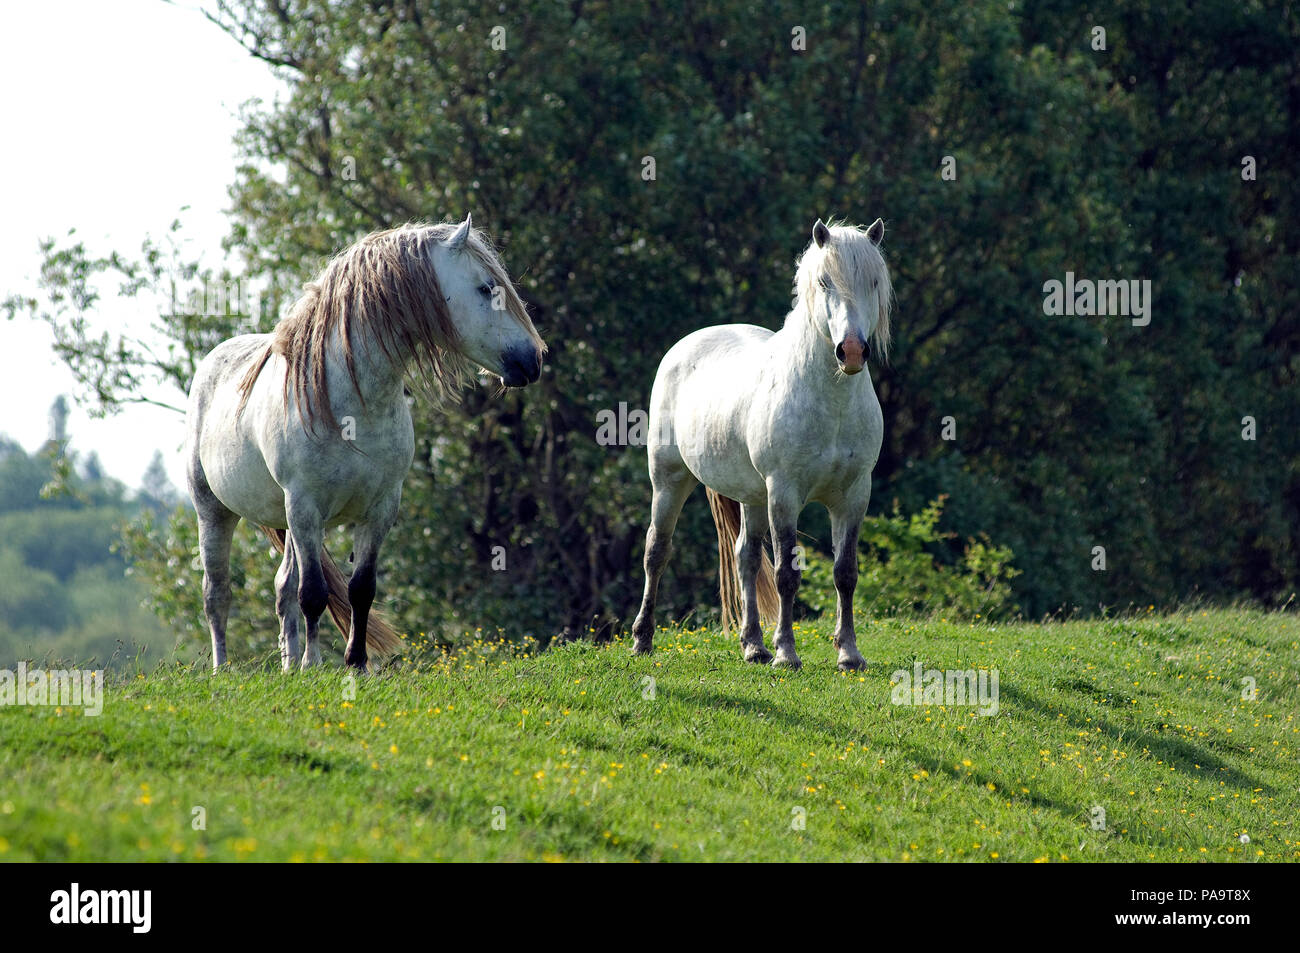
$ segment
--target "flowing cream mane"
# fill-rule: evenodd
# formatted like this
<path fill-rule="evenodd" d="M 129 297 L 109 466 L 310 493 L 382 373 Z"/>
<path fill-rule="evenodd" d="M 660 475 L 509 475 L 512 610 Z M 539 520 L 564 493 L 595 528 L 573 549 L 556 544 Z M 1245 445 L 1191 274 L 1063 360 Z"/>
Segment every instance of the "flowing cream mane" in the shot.
<path fill-rule="evenodd" d="M 402 367 L 413 384 L 444 397 L 454 398 L 468 371 L 468 363 L 460 352 L 460 338 L 433 266 L 433 246 L 447 240 L 458 228 L 452 223 L 406 225 L 370 233 L 333 258 L 274 329 L 270 345 L 241 381 L 241 410 L 271 353 L 282 355 L 289 366 L 284 381 L 286 405 L 291 388 L 297 397 L 298 413 L 305 427 L 313 431 L 317 422 L 338 429 L 330 404 L 327 377 L 328 358 L 336 341 L 341 343 L 341 358 L 359 395 L 354 346 L 376 346 L 392 365 Z M 486 236 L 476 229 L 470 229 L 463 247 L 504 292 L 505 309 L 541 347 L 541 339 L 528 316 L 527 309 Z"/>

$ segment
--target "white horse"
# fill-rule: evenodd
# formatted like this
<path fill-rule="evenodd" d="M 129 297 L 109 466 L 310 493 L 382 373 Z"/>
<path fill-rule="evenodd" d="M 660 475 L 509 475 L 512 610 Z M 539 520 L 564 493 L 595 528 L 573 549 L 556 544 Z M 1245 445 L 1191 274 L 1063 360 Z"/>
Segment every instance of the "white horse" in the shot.
<path fill-rule="evenodd" d="M 226 661 L 225 631 L 231 597 L 229 563 L 232 535 L 241 516 L 263 526 L 284 554 L 276 579 L 282 666 L 288 672 L 298 656 L 298 609 L 307 622 L 302 668 L 319 662 L 318 621 L 326 607 L 348 639 L 344 660 L 352 667 L 367 668 L 367 644 L 380 654 L 396 650 L 402 640 L 380 617 L 370 618 L 380 546 L 395 520 L 405 476 L 414 456 L 414 432 L 403 382 L 409 381 L 451 397 L 472 364 L 499 378 L 505 387 L 521 387 L 538 379 L 545 346 L 493 248 L 467 217 L 463 224 L 409 225 L 370 234 L 333 258 L 271 334 L 240 335 L 217 346 L 200 362 L 191 388 L 188 413 L 188 484 L 197 513 L 204 580 L 204 612 L 211 631 L 214 669 Z M 338 524 L 353 524 L 355 569 L 346 582 L 323 548 L 324 530 Z"/>
<path fill-rule="evenodd" d="M 819 218 L 797 267 L 794 304 L 780 332 L 751 325 L 725 325 L 701 329 L 680 340 L 665 356 L 654 380 L 649 417 L 648 462 L 653 491 L 651 519 L 646 540 L 644 597 L 633 630 L 635 652 L 652 652 L 656 592 L 682 505 L 697 482 L 705 484 L 717 528 L 724 623 L 732 628 L 738 602 L 743 603 L 740 638 L 745 660 L 799 668 L 792 627 L 792 609 L 800 578 L 796 536 L 797 517 L 808 502 L 820 502 L 829 509 L 834 547 L 834 578 L 838 600 L 834 640 L 841 670 L 859 669 L 866 665 L 856 646 L 852 599 L 857 580 L 857 539 L 870 497 L 871 477 L 883 439 L 883 416 L 864 358 L 869 337 L 882 358 L 887 352 L 890 335 L 891 283 L 879 246 L 885 228 L 879 218 L 867 229 L 824 224 Z M 760 623 L 778 612 L 774 658 L 764 646 Z M 774 574 L 761 545 L 770 528 L 776 563 Z"/>

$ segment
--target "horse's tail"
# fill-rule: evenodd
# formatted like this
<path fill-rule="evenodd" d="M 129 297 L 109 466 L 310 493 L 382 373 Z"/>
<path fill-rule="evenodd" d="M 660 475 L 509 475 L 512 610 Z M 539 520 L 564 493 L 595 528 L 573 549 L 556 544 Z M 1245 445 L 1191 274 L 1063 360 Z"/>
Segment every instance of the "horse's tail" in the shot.
<path fill-rule="evenodd" d="M 734 546 L 740 533 L 741 511 L 739 502 L 705 488 L 718 535 L 719 583 L 724 629 L 738 629 L 743 612 L 742 593 Z M 775 583 L 775 571 L 770 557 L 763 550 L 756 583 L 760 621 L 765 623 L 774 620 L 779 614 L 780 602 Z"/>
<path fill-rule="evenodd" d="M 349 635 L 351 612 L 347 580 L 326 549 L 322 545 L 321 560 L 328 590 L 328 607 L 331 617 L 346 639 Z M 366 637 L 367 651 L 381 656 L 394 654 L 403 648 L 403 640 L 382 612 L 372 609 L 368 615 Z M 279 553 L 284 553 L 286 530 L 261 526 Z"/>

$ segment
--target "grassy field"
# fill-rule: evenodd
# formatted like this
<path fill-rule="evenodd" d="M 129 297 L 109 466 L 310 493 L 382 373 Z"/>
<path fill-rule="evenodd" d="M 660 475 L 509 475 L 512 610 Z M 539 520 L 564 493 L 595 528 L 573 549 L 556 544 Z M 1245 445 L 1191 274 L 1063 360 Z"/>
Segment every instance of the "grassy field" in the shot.
<path fill-rule="evenodd" d="M 664 629 L 652 658 L 581 642 L 528 658 L 480 644 L 454 661 L 422 655 L 417 643 L 404 665 L 348 684 L 338 667 L 285 677 L 255 664 L 217 674 L 176 666 L 110 680 L 101 716 L 41 707 L 0 707 L 0 860 L 282 860 L 525 859 L 558 860 L 1294 861 L 1300 857 L 1300 616 L 1197 609 L 1174 616 L 1040 625 L 888 621 L 862 626 L 859 641 L 870 667 L 863 673 L 837 673 L 827 627 L 804 624 L 797 632 L 805 669 L 792 674 L 742 663 L 732 638 L 707 630 Z M 997 669 L 1000 680 L 999 713 L 984 718 L 972 707 L 891 704 L 891 674 L 915 662 L 937 669 Z M 1255 679 L 1257 699 L 1242 699 L 1246 677 Z"/>

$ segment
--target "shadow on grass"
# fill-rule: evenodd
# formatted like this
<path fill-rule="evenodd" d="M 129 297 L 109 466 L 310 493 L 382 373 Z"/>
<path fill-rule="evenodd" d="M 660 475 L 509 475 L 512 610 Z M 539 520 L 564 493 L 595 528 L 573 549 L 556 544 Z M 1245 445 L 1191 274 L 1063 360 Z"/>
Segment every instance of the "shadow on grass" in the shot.
<path fill-rule="evenodd" d="M 1090 722 L 1061 702 L 1051 704 L 1005 681 L 1000 684 L 1000 702 L 1008 715 L 1021 714 L 1047 729 L 1058 730 L 1063 721 L 1072 731 L 1087 730 L 1091 736 L 1099 733 L 1118 747 L 1145 749 L 1168 765 L 1199 765 L 1205 776 L 1248 791 L 1270 788 L 1201 747 L 1180 738 L 1147 731 L 1137 726 L 1120 726 L 1108 719 L 1094 716 Z M 1001 798 L 1051 812 L 1086 833 L 1088 806 L 1077 799 L 1081 791 L 1051 790 L 1042 782 L 1021 781 L 1027 792 L 1006 789 L 1007 780 L 979 770 L 961 771 L 922 742 L 913 741 L 904 727 L 902 734 L 888 732 L 876 739 L 936 777 L 947 777 L 954 785 L 972 785 L 981 789 L 992 783 Z M 712 688 L 678 688 L 674 694 L 684 702 L 705 709 L 737 711 L 776 730 L 816 732 L 829 744 L 841 745 L 846 737 L 859 737 L 864 733 L 861 724 L 816 716 L 789 706 L 792 701 L 776 698 L 755 700 Z M 1185 842 L 1172 831 L 1142 830 L 1140 841 L 1154 847 L 1176 847 Z M 877 663 L 865 671 L 886 678 L 896 667 Z M 1058 712 L 1064 712 L 1065 719 L 1057 718 Z M 699 761 L 700 752 L 692 752 Z"/>
<path fill-rule="evenodd" d="M 1050 723 L 1060 722 L 1055 713 L 1061 712 L 1066 715 L 1065 721 L 1073 728 L 1093 734 L 1096 728 L 1116 746 L 1122 745 L 1150 752 L 1153 757 L 1184 772 L 1200 770 L 1229 785 L 1248 791 L 1259 789 L 1268 794 L 1273 794 L 1270 786 L 1231 765 L 1208 750 L 1179 737 L 1161 732 L 1153 732 L 1136 725 L 1119 726 L 1105 717 L 1095 716 L 1089 721 L 1065 704 L 1051 705 L 1012 685 L 1003 684 L 1000 692 L 1003 699 L 1019 709 L 1032 712 Z M 1109 695 L 1103 690 L 1093 687 L 1090 694 Z"/>

